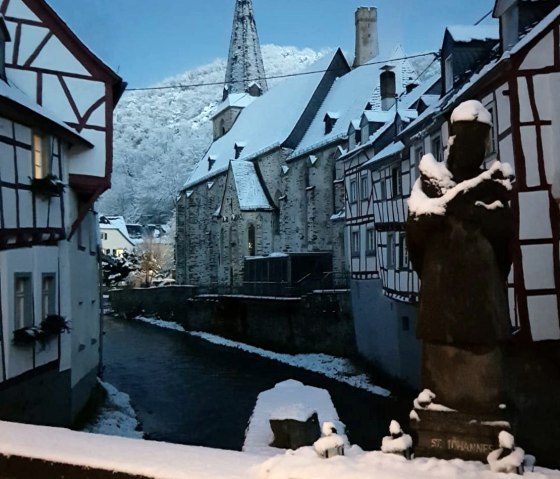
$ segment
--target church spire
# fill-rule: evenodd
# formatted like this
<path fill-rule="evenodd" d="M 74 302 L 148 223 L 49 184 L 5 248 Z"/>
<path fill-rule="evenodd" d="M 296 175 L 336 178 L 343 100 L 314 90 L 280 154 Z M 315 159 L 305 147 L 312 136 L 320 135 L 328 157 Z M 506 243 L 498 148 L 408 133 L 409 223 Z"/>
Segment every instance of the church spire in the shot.
<path fill-rule="evenodd" d="M 231 93 L 238 93 L 247 92 L 254 96 L 258 96 L 267 90 L 267 86 L 258 36 L 253 11 L 252 0 L 236 0 L 229 54 L 225 80 L 224 99 Z"/>

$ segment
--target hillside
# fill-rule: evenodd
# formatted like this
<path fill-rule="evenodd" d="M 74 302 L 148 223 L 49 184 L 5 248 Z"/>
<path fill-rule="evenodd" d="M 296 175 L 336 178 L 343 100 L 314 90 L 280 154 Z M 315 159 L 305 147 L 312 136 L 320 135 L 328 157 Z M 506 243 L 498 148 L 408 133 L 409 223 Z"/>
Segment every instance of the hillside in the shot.
<path fill-rule="evenodd" d="M 123 215 L 129 222 L 163 223 L 171 216 L 176 195 L 198 161 L 210 145 L 212 140 L 211 117 L 221 99 L 222 85 L 211 85 L 198 87 L 126 92 L 115 111 L 114 158 L 112 189 L 103 195 L 98 208 L 102 213 Z M 327 51 L 316 52 L 310 49 L 264 45 L 262 51 L 267 77 L 282 75 L 300 71 L 323 56 Z M 225 75 L 226 59 L 218 59 L 213 62 L 165 80 L 154 86 L 219 83 L 223 81 Z M 431 62 L 432 57 L 421 57 L 411 61 L 419 73 Z M 438 63 L 431 67 L 425 77 L 438 73 Z M 269 80 L 269 87 L 282 80 Z"/>

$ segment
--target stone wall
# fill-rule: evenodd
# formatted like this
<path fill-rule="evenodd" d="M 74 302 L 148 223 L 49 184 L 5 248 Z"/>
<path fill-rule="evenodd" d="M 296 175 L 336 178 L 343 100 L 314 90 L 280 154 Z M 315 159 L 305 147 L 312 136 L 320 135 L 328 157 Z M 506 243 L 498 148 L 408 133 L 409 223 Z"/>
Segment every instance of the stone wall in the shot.
<path fill-rule="evenodd" d="M 177 321 L 188 330 L 204 331 L 276 351 L 292 353 L 307 352 L 322 352 L 343 356 L 351 356 L 356 352 L 355 339 L 348 293 L 314 293 L 301 298 L 282 298 L 274 299 L 253 297 L 219 296 L 195 296 L 196 288 L 176 286 L 167 288 L 136 289 L 116 290 L 110 292 L 112 306 L 115 312 L 130 317 L 141 314 L 156 316 L 162 319 Z"/>

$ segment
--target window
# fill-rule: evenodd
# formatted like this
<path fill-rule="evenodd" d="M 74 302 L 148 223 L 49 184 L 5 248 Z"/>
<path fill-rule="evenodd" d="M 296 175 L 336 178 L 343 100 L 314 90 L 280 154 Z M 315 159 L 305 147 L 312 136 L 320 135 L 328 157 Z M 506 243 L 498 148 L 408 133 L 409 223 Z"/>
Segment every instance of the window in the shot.
<path fill-rule="evenodd" d="M 33 324 L 33 310 L 31 288 L 31 275 L 27 273 L 16 273 L 14 280 L 15 302 L 15 330 L 34 325 Z"/>
<path fill-rule="evenodd" d="M 357 200 L 357 185 L 356 180 L 351 180 L 350 183 L 350 190 L 349 199 L 351 203 L 355 203 Z"/>
<path fill-rule="evenodd" d="M 255 256 L 255 239 L 256 241 L 255 234 L 255 229 L 254 225 L 249 225 L 248 230 L 248 256 Z"/>
<path fill-rule="evenodd" d="M 436 161 L 441 162 L 443 159 L 441 144 L 441 138 L 438 134 L 438 136 L 433 137 L 431 141 L 431 151 Z"/>
<path fill-rule="evenodd" d="M 408 252 L 406 242 L 406 235 L 403 233 L 401 233 L 399 239 L 399 265 L 400 269 L 408 269 L 408 265 L 409 261 L 408 256 Z"/>
<path fill-rule="evenodd" d="M 355 143 L 358 144 L 361 142 L 362 133 L 360 129 L 356 129 L 358 130 L 355 130 Z"/>
<path fill-rule="evenodd" d="M 408 316 L 402 316 L 401 318 L 402 330 L 405 331 L 409 331 L 410 329 L 410 321 Z"/>
<path fill-rule="evenodd" d="M 369 196 L 369 186 L 367 173 L 361 176 L 360 181 L 361 199 L 363 200 L 367 200 Z"/>
<path fill-rule="evenodd" d="M 496 153 L 497 149 L 497 144 L 496 131 L 495 124 L 496 126 L 495 113 L 495 108 L 493 103 L 484 106 L 491 115 L 492 123 L 486 150 L 486 157 Z"/>
<path fill-rule="evenodd" d="M 388 233 L 387 236 L 387 266 L 386 264 L 387 269 L 391 269 L 395 268 L 396 264 L 396 250 L 395 237 L 394 233 Z"/>
<path fill-rule="evenodd" d="M 386 182 L 385 178 L 382 178 L 380 182 L 380 198 L 378 199 L 386 199 L 387 197 L 387 193 Z"/>
<path fill-rule="evenodd" d="M 103 240 L 107 240 L 107 233 L 101 233 L 101 239 Z"/>
<path fill-rule="evenodd" d="M 351 253 L 353 257 L 359 256 L 360 252 L 360 236 L 359 231 L 354 231 L 352 232 L 351 245 Z"/>
<path fill-rule="evenodd" d="M 373 227 L 366 229 L 366 255 L 371 256 L 375 256 L 376 254 L 375 241 L 375 231 Z"/>
<path fill-rule="evenodd" d="M 449 55 L 445 60 L 445 66 L 444 64 L 445 74 L 445 92 L 446 92 L 450 91 L 453 87 L 454 83 L 453 72 L 453 66 L 452 55 Z"/>
<path fill-rule="evenodd" d="M 415 155 L 416 165 L 420 165 L 419 164 L 424 154 L 423 146 L 421 145 L 420 145 L 415 148 Z"/>
<path fill-rule="evenodd" d="M 50 314 L 54 314 L 56 310 L 55 305 L 56 292 L 56 288 L 55 275 L 50 273 L 48 274 L 43 274 L 42 281 L 41 301 L 42 309 L 42 314 L 41 318 L 43 319 Z"/>
<path fill-rule="evenodd" d="M 40 179 L 45 177 L 51 173 L 51 147 L 49 137 L 43 135 L 37 132 L 33 132 L 33 136 L 32 140 L 33 146 L 33 172 L 34 178 Z"/>
<path fill-rule="evenodd" d="M 399 165 L 398 167 L 396 167 L 392 168 L 391 172 L 392 188 L 392 193 L 393 197 L 398 196 L 402 194 L 402 182 L 401 169 Z"/>

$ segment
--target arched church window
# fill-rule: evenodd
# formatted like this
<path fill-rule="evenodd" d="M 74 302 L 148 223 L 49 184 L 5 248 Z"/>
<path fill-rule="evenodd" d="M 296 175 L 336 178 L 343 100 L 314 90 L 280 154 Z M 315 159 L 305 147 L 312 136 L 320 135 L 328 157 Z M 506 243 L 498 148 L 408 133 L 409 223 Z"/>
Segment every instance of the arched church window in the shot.
<path fill-rule="evenodd" d="M 256 242 L 255 226 L 253 225 L 249 225 L 248 230 L 248 256 L 255 256 Z"/>

